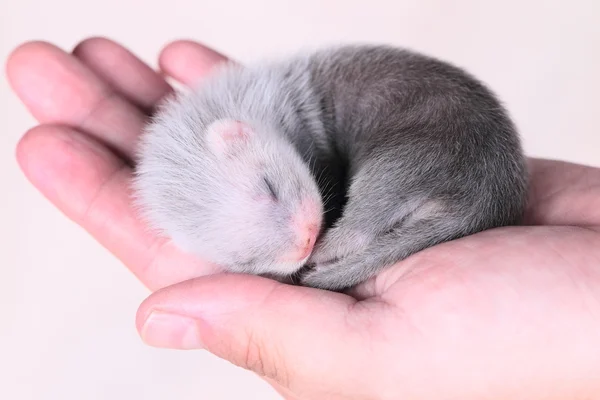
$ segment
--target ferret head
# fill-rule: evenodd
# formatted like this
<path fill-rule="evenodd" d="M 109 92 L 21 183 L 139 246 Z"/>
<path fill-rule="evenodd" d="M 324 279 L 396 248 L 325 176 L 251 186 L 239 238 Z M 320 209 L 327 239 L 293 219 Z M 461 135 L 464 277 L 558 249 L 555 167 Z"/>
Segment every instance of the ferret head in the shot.
<path fill-rule="evenodd" d="M 150 223 L 164 232 L 183 250 L 220 265 L 231 271 L 258 274 L 290 275 L 301 268 L 310 255 L 322 225 L 323 205 L 318 187 L 308 167 L 296 150 L 283 134 L 270 127 L 251 122 L 224 118 L 198 128 L 192 125 L 167 126 L 164 119 L 151 125 L 142 143 L 135 185 L 138 202 Z M 182 134 L 176 129 L 201 130 Z"/>

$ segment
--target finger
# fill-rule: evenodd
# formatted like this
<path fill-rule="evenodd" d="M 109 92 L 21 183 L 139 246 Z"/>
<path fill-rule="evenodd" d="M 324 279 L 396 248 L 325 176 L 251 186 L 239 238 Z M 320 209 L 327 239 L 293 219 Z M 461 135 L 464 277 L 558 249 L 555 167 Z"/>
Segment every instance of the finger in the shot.
<path fill-rule="evenodd" d="M 7 74 L 13 89 L 38 121 L 45 123 L 67 125 L 90 134 L 126 157 L 131 158 L 135 141 L 145 122 L 145 116 L 139 109 L 117 94 L 78 59 L 54 46 L 43 42 L 30 42 L 19 47 L 10 56 L 7 65 Z"/>
<path fill-rule="evenodd" d="M 233 62 L 225 56 L 207 47 L 195 42 L 187 40 L 180 40 L 171 43 L 164 48 L 161 53 L 159 59 L 159 64 L 162 71 L 187 86 L 193 86 L 203 79 L 215 66 L 227 62 Z"/>
<path fill-rule="evenodd" d="M 537 225 L 569 225 L 595 227 L 600 227 L 600 169 L 583 165 L 560 161 L 537 159 L 530 159 L 530 192 L 528 208 L 526 214 L 526 223 Z"/>
<path fill-rule="evenodd" d="M 29 131 L 17 145 L 17 156 L 20 166 L 29 180 L 37 188 L 68 217 L 85 229 L 118 258 L 149 288 L 156 289 L 177 282 L 217 271 L 215 266 L 196 260 L 177 251 L 171 243 L 152 234 L 139 220 L 129 198 L 129 188 L 132 170 L 104 146 L 89 137 L 70 128 L 55 126 L 40 126 Z"/>
<path fill-rule="evenodd" d="M 348 382 L 349 376 L 365 374 L 361 361 L 361 353 L 364 347 L 359 344 L 359 338 L 365 333 L 357 326 L 348 326 L 348 314 L 355 302 L 352 298 L 341 294 L 285 285 L 265 278 L 232 274 L 219 274 L 189 281 L 166 288 L 152 295 L 140 306 L 136 323 L 141 336 L 148 344 L 159 347 L 186 349 L 203 348 L 226 360 L 264 376 L 303 398 L 306 393 L 297 393 L 295 388 L 307 386 L 316 391 L 323 391 L 341 384 L 338 379 Z M 347 357 L 354 361 L 348 365 L 340 365 L 340 357 Z"/>
<path fill-rule="evenodd" d="M 80 42 L 74 49 L 72 53 L 76 57 L 117 93 L 142 109 L 149 113 L 164 96 L 172 91 L 170 85 L 156 72 L 127 49 L 109 39 L 100 37 L 93 37 Z"/>

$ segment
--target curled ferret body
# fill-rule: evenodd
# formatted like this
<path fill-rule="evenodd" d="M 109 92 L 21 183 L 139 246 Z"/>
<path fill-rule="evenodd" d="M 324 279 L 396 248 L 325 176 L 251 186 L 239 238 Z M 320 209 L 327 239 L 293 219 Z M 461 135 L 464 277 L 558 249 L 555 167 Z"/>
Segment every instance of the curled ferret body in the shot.
<path fill-rule="evenodd" d="M 135 185 L 136 197 L 145 218 L 185 250 L 219 264 L 232 271 L 284 277 L 295 273 L 308 263 L 313 267 L 299 280 L 304 285 L 333 290 L 348 288 L 373 277 L 377 272 L 425 248 L 491 228 L 520 223 L 527 193 L 526 165 L 517 130 L 494 93 L 462 69 L 431 57 L 390 46 L 358 45 L 329 48 L 283 60 L 248 66 L 228 65 L 219 68 L 190 93 L 172 99 L 161 108 L 142 136 L 138 153 Z"/>

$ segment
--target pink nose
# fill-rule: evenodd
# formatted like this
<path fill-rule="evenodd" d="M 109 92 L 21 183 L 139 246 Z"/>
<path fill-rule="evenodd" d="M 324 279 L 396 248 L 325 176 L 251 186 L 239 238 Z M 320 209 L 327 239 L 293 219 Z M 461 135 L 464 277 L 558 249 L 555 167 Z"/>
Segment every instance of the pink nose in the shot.
<path fill-rule="evenodd" d="M 291 223 L 295 241 L 290 252 L 284 256 L 286 261 L 299 262 L 305 259 L 311 254 L 321 227 L 321 213 L 317 204 L 309 200 L 305 200 L 298 211 L 293 217 Z"/>
<path fill-rule="evenodd" d="M 318 233 L 319 233 L 318 224 L 312 223 L 301 227 L 303 228 L 297 230 L 297 240 L 296 244 L 292 258 L 293 261 L 301 261 L 307 258 L 311 253 L 314 247 Z"/>

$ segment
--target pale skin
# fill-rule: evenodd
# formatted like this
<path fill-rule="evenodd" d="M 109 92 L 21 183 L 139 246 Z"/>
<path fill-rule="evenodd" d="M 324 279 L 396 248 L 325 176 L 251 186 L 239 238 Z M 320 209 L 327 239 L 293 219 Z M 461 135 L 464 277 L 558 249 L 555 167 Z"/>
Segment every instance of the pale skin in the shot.
<path fill-rule="evenodd" d="M 104 38 L 86 39 L 71 54 L 45 42 L 26 43 L 15 50 L 7 62 L 7 74 L 13 89 L 40 124 L 25 133 L 16 151 L 20 166 L 31 183 L 76 224 L 80 224 L 153 291 L 139 308 L 136 324 L 143 340 L 150 345 L 178 349 L 203 349 L 263 376 L 287 399 L 529 399 L 600 399 L 600 176 L 600 169 L 557 161 L 530 159 L 532 188 L 526 226 L 492 230 L 428 249 L 390 268 L 349 295 L 285 285 L 265 278 L 218 273 L 220 268 L 182 254 L 167 241 L 149 233 L 132 208 L 128 188 L 132 173 L 131 162 L 135 139 L 157 101 L 172 91 L 164 75 L 188 85 L 201 79 L 211 67 L 226 60 L 225 56 L 194 42 L 180 41 L 169 44 L 161 51 L 158 74 L 118 44 Z"/>

